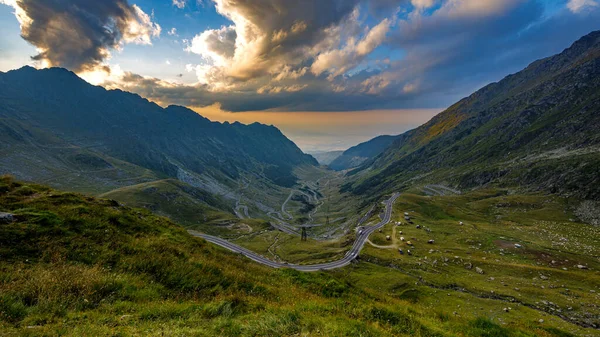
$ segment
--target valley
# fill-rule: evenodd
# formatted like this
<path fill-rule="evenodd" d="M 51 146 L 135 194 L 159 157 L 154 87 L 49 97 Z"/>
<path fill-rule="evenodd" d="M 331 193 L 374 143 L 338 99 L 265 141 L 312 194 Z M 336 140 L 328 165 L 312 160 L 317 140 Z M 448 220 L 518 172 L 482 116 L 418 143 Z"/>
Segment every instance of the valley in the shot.
<path fill-rule="evenodd" d="M 61 192 L 37 185 L 20 183 L 4 177 L 0 186 L 0 206 L 15 215 L 12 223 L 0 225 L 1 254 L 11 264 L 2 264 L 0 290 L 3 331 L 15 333 L 28 326 L 30 334 L 42 335 L 88 316 L 95 319 L 65 335 L 105 334 L 107 328 L 103 321 L 126 331 L 161 331 L 166 334 L 193 333 L 204 335 L 219 333 L 247 335 L 258 334 L 318 334 L 321 330 L 333 334 L 449 336 L 479 336 L 494 330 L 502 336 L 596 336 L 598 329 L 600 280 L 599 228 L 576 220 L 574 200 L 540 194 L 515 194 L 508 190 L 491 189 L 432 196 L 421 186 L 394 196 L 364 218 L 363 233 L 355 232 L 340 240 L 301 240 L 299 235 L 289 235 L 265 226 L 263 236 L 251 237 L 226 240 L 190 231 L 191 235 L 177 225 L 146 210 L 126 207 L 112 201 Z M 50 288 L 36 286 L 57 273 L 71 273 L 73 267 L 86 278 L 74 286 L 65 280 L 60 286 L 75 294 L 71 299 L 51 294 Z M 329 325 L 322 314 L 334 315 L 341 324 Z M 289 304 L 297 297 L 303 298 L 303 308 Z M 271 322 L 260 327 L 250 323 L 258 319 Z M 59 305 L 66 309 L 61 313 L 50 309 Z M 174 316 L 187 318 L 175 324 Z M 199 305 L 196 298 L 202 298 L 205 304 Z M 13 274 L 13 266 L 22 271 Z M 411 224 L 404 219 L 408 212 Z"/>
<path fill-rule="evenodd" d="M 0 74 L 0 336 L 90 335 L 247 336 L 380 336 L 555 337 L 600 335 L 600 154 L 600 32 L 592 32 L 558 55 L 534 62 L 520 72 L 486 86 L 453 105 L 423 125 L 396 136 L 380 136 L 344 151 L 318 153 L 319 161 L 304 152 L 274 125 L 214 122 L 183 106 L 162 106 L 131 93 L 91 85 L 72 72 L 61 68 L 37 69 L 26 67 Z"/>

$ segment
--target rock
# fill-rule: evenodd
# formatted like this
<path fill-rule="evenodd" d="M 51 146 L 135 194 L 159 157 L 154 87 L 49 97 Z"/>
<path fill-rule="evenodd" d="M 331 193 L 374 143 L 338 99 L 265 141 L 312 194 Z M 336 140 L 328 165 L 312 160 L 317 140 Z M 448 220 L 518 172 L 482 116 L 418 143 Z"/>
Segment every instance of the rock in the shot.
<path fill-rule="evenodd" d="M 544 275 L 540 275 L 540 279 L 544 280 L 548 280 L 549 278 L 549 277 Z"/>
<path fill-rule="evenodd" d="M 482 274 L 483 275 L 485 273 L 484 270 L 478 267 L 475 268 L 475 269 L 478 274 Z"/>
<path fill-rule="evenodd" d="M 436 242 L 434 240 L 430 240 L 429 239 L 428 244 L 433 244 Z"/>
<path fill-rule="evenodd" d="M 14 221 L 14 217 L 13 214 L 8 213 L 0 212 L 0 223 L 3 223 L 8 224 L 13 222 Z"/>
<path fill-rule="evenodd" d="M 465 266 L 466 269 L 471 270 L 473 267 L 472 263 L 466 263 Z"/>
<path fill-rule="evenodd" d="M 584 265 L 577 265 L 577 268 L 580 269 L 584 270 L 588 269 L 588 267 Z"/>
<path fill-rule="evenodd" d="M 543 319 L 539 319 L 539 323 L 544 323 L 544 320 Z"/>
<path fill-rule="evenodd" d="M 515 248 L 522 248 L 522 245 L 517 243 L 514 244 Z"/>

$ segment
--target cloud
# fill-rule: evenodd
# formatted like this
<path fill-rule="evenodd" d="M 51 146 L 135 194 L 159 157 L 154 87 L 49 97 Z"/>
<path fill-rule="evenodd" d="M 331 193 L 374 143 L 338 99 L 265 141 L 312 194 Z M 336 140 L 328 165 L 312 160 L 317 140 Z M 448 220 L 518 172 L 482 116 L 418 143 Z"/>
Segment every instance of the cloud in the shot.
<path fill-rule="evenodd" d="M 61 0 L 47 0 L 43 1 L 33 0 L 0 0 L 15 8 L 15 14 L 21 25 L 21 36 L 37 48 L 39 54 L 31 58 L 40 62 L 42 66 L 59 66 L 68 68 L 75 71 L 87 71 L 100 67 L 104 67 L 104 61 L 109 58 L 111 50 L 120 48 L 124 43 L 151 44 L 153 38 L 159 36 L 161 32 L 161 27 L 152 21 L 151 17 L 136 5 L 131 5 L 125 0 L 98 0 L 94 1 L 82 0 L 65 1 Z"/>
<path fill-rule="evenodd" d="M 341 75 L 354 68 L 377 47 L 385 40 L 386 35 L 390 29 L 392 20 L 385 19 L 367 32 L 367 34 L 359 41 L 355 43 L 354 39 L 350 39 L 345 47 L 340 49 L 333 49 L 322 53 L 317 56 L 311 67 L 311 72 L 318 76 L 325 72 L 331 75 L 330 79 Z"/>
<path fill-rule="evenodd" d="M 411 0 L 412 5 L 417 8 L 421 9 L 423 8 L 427 8 L 431 7 L 435 4 L 435 0 Z"/>
<path fill-rule="evenodd" d="M 449 0 L 445 2 L 434 1 L 428 10 L 419 11 L 410 0 L 405 2 L 404 12 L 390 16 L 390 6 L 385 19 L 367 18 L 372 26 L 365 28 L 365 13 L 361 14 L 357 5 L 338 19 L 314 28 L 310 15 L 288 16 L 283 9 L 284 24 L 276 24 L 280 14 L 269 14 L 275 1 L 259 2 L 264 5 L 262 18 L 266 23 L 252 19 L 254 7 L 247 13 L 243 9 L 231 10 L 230 16 L 243 15 L 229 26 L 203 31 L 188 43 L 188 51 L 201 56 L 202 62 L 186 65 L 187 71 L 195 73 L 199 80 L 195 85 L 170 84 L 158 79 L 130 76 L 114 81 L 114 85 L 133 91 L 163 104 L 172 103 L 200 107 L 218 104 L 226 111 L 283 110 L 345 110 L 391 108 L 436 108 L 450 104 L 488 83 L 521 69 L 534 60 L 559 52 L 578 38 L 597 27 L 598 9 L 592 7 L 588 15 L 576 14 L 565 4 L 549 16 L 542 2 L 534 0 L 479 1 L 463 0 Z M 247 29 L 241 29 L 238 23 L 244 20 Z M 297 39 L 294 34 L 309 34 Z M 380 48 L 385 48 L 383 53 L 375 52 Z M 429 2 L 420 5 L 430 6 Z"/>
<path fill-rule="evenodd" d="M 213 29 L 207 30 L 193 38 L 190 45 L 185 49 L 188 51 L 202 56 L 211 61 L 217 66 L 226 66 L 232 60 L 235 55 L 237 33 L 234 26 L 224 26 L 219 29 Z"/>
<path fill-rule="evenodd" d="M 499 80 L 508 73 L 520 70 L 531 61 L 557 53 L 581 36 L 598 27 L 600 7 L 595 5 L 598 0 L 561 0 L 560 5 L 550 5 L 544 0 L 212 0 L 215 10 L 229 21 L 227 25 L 197 32 L 193 38 L 178 40 L 188 53 L 182 62 L 174 62 L 176 55 L 158 55 L 158 63 L 172 65 L 164 70 L 169 78 L 177 77 L 176 83 L 126 72 L 115 66 L 108 79 L 101 69 L 106 69 L 111 52 L 127 43 L 150 44 L 161 31 L 152 16 L 124 0 L 46 0 L 0 0 L 13 7 L 22 27 L 23 36 L 39 49 L 37 58 L 48 65 L 60 65 L 85 74 L 92 82 L 134 92 L 162 104 L 178 104 L 200 107 L 218 104 L 226 111 L 273 110 L 345 110 L 391 108 L 436 108 L 448 105 L 490 82 Z M 173 27 L 167 34 L 177 36 L 177 30 Z M 194 74 L 198 82 L 191 84 L 188 80 Z M 188 76 L 175 75 L 187 71 Z M 186 1 L 186 6 L 198 3 Z"/>
<path fill-rule="evenodd" d="M 186 0 L 172 0 L 173 6 L 174 6 L 180 9 L 183 9 L 186 5 Z"/>
<path fill-rule="evenodd" d="M 323 48 L 329 48 L 332 43 L 339 43 L 339 28 L 354 10 L 360 0 L 307 0 L 300 2 L 288 0 L 213 0 L 218 13 L 230 20 L 233 25 L 204 31 L 195 36 L 186 50 L 202 56 L 206 63 L 196 67 L 200 82 L 221 88 L 233 88 L 244 82 L 259 80 L 277 73 L 285 68 L 287 72 L 297 72 L 304 68 L 306 62 Z"/>
<path fill-rule="evenodd" d="M 583 11 L 584 9 L 594 7 L 598 7 L 598 2 L 594 0 L 569 0 L 567 6 L 571 11 L 575 13 L 579 13 Z"/>
<path fill-rule="evenodd" d="M 467 1 L 449 0 L 429 15 L 420 13 L 410 16 L 398 23 L 398 27 L 389 38 L 388 47 L 404 52 L 403 58 L 391 62 L 389 67 L 372 75 L 362 83 L 364 92 L 378 95 L 391 107 L 411 101 L 420 102 L 422 107 L 428 104 L 447 105 L 493 81 L 497 81 L 511 72 L 519 71 L 533 61 L 559 52 L 577 39 L 597 28 L 600 11 L 595 9 L 587 15 L 576 15 L 566 6 L 548 16 L 543 2 L 522 0 L 496 1 Z"/>
<path fill-rule="evenodd" d="M 439 16 L 444 16 L 458 18 L 471 18 L 475 17 L 479 19 L 490 16 L 496 15 L 500 15 L 520 4 L 527 2 L 526 0 L 447 0 L 437 12 Z"/>

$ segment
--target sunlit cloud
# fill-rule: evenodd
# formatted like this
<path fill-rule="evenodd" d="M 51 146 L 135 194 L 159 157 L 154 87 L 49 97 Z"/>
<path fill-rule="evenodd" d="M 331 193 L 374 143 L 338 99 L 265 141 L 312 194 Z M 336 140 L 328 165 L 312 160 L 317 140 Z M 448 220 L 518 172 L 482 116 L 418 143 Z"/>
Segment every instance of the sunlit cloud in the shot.
<path fill-rule="evenodd" d="M 110 58 L 112 50 L 121 49 L 123 45 L 129 43 L 151 45 L 153 38 L 160 36 L 161 30 L 160 25 L 152 21 L 151 17 L 136 5 L 131 5 L 125 0 L 114 0 L 97 2 L 80 0 L 72 2 L 60 1 L 14 0 L 1 0 L 3 4 L 11 6 L 15 9 L 15 14 L 21 26 L 21 37 L 36 47 L 38 54 L 32 57 L 41 67 L 58 66 L 65 67 L 78 72 L 83 71 L 91 71 L 97 67 L 109 71 L 104 62 Z"/>
<path fill-rule="evenodd" d="M 600 10 L 597 0 L 564 0 L 559 3 L 542 0 L 345 0 L 254 0 L 168 1 L 169 9 L 161 8 L 161 13 L 144 12 L 141 7 L 126 0 L 68 1 L 0 0 L 3 5 L 11 6 L 20 25 L 23 38 L 37 49 L 33 59 L 37 67 L 63 66 L 76 72 L 92 83 L 134 92 L 161 104 L 193 105 L 197 107 L 218 104 L 225 111 L 276 110 L 280 111 L 381 109 L 439 107 L 447 106 L 484 85 L 522 68 L 534 60 L 560 51 L 581 36 L 599 28 Z M 163 18 L 170 14 L 170 21 L 159 22 L 167 26 L 167 39 L 160 39 L 162 29 L 157 18 Z M 128 48 L 127 44 L 154 45 L 152 53 L 145 53 L 139 48 Z M 204 24 L 204 20 L 212 15 L 221 19 Z M 141 5 L 149 3 L 138 0 Z"/>

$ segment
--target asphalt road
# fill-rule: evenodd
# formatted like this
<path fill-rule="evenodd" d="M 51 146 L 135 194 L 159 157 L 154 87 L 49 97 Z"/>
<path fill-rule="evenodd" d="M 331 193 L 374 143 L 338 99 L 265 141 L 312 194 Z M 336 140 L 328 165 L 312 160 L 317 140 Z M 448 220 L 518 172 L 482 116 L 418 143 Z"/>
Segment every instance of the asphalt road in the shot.
<path fill-rule="evenodd" d="M 382 221 L 373 226 L 365 227 L 357 237 L 352 247 L 342 259 L 326 263 L 307 265 L 299 265 L 275 262 L 264 257 L 256 253 L 225 240 L 217 237 L 193 231 L 189 231 L 191 235 L 200 237 L 212 243 L 241 254 L 254 261 L 273 268 L 291 268 L 300 271 L 308 271 L 329 270 L 343 267 L 349 264 L 358 256 L 370 234 L 389 223 L 392 215 L 393 204 L 401 193 L 395 193 L 390 199 L 386 201 L 386 208 Z"/>

